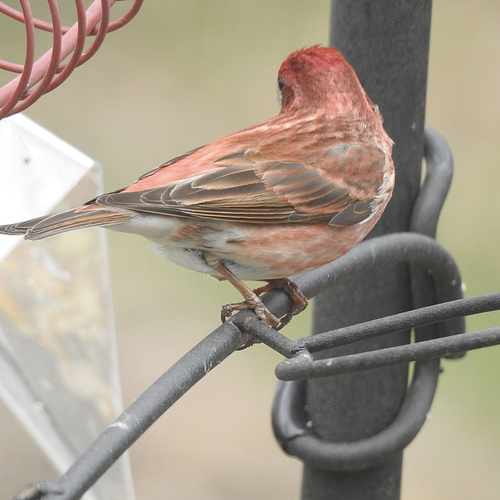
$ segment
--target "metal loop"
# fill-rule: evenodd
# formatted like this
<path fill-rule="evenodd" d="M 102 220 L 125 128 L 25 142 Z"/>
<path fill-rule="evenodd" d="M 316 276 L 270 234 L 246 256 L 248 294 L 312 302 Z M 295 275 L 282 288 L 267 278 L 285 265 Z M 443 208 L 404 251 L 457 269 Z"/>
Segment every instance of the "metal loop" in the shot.
<path fill-rule="evenodd" d="M 342 443 L 327 442 L 317 437 L 309 424 L 305 404 L 305 392 L 306 384 L 302 381 L 281 382 L 278 386 L 273 404 L 273 428 L 277 439 L 286 453 L 296 456 L 309 465 L 319 469 L 336 471 L 359 470 L 374 466 L 406 447 L 418 433 L 424 422 L 433 400 L 440 368 L 440 358 L 416 362 L 412 381 L 399 412 L 392 423 L 378 434 L 356 442 Z M 413 288 L 423 286 L 423 292 L 416 296 L 415 306 L 427 305 L 430 290 L 433 302 L 442 302 L 462 298 L 461 280 L 458 269 L 451 255 L 429 237 L 434 237 L 440 211 L 449 188 L 453 166 L 449 149 L 437 132 L 427 127 L 425 132 L 427 175 L 414 206 L 411 229 L 421 234 L 395 234 L 368 240 L 351 251 L 343 262 L 342 258 L 331 264 L 339 279 L 382 261 L 404 261 L 416 263 L 420 266 L 413 281 Z M 314 375 L 312 356 L 305 350 L 292 359 L 285 361 L 276 367 L 277 377 L 297 375 L 300 368 L 300 378 Z M 425 334 L 446 335 L 465 332 L 465 324 L 462 317 L 451 321 L 444 322 L 425 330 Z M 326 333 L 303 339 L 303 349 L 318 348 L 322 342 L 327 344 L 331 333 Z M 321 360 L 323 375 L 330 374 L 334 363 L 343 362 L 342 357 L 329 360 Z M 362 366 L 358 357 L 352 369 L 358 369 Z M 372 352 L 363 354 L 353 356 L 373 356 Z M 429 286 L 429 276 L 432 276 L 432 290 Z"/>
<path fill-rule="evenodd" d="M 317 437 L 309 424 L 305 404 L 305 381 L 280 382 L 273 403 L 273 429 L 276 437 L 285 452 L 299 458 L 309 465 L 321 470 L 342 471 L 361 470 L 375 466 L 406 447 L 418 433 L 425 421 L 433 399 L 440 369 L 439 359 L 420 362 L 416 364 L 413 380 L 398 414 L 395 419 L 387 428 L 375 435 L 359 441 L 346 443 L 334 443 L 325 441 Z"/>

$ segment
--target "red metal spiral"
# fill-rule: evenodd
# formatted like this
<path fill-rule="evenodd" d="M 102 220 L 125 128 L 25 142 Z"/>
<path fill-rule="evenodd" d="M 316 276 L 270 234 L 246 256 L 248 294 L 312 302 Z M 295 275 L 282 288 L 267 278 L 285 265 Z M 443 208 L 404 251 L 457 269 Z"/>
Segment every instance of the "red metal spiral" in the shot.
<path fill-rule="evenodd" d="M 62 26 L 61 15 L 57 0 L 47 0 L 51 21 L 47 22 L 34 17 L 29 0 L 19 0 L 22 10 L 16 10 L 0 1 L 0 13 L 25 25 L 26 50 L 23 64 L 16 64 L 0 58 L 0 69 L 19 74 L 13 80 L 0 88 L 0 119 L 26 109 L 44 94 L 51 91 L 67 79 L 74 69 L 88 60 L 96 53 L 108 33 L 124 26 L 133 19 L 140 9 L 144 0 L 133 0 L 133 4 L 125 14 L 115 21 L 110 22 L 110 10 L 117 0 L 96 0 L 87 8 L 83 0 L 75 0 L 76 14 L 76 22 L 71 26 Z M 52 33 L 52 48 L 36 59 L 35 54 L 37 29 Z M 95 37 L 89 47 L 85 51 L 86 37 Z M 61 62 L 69 58 L 66 63 Z"/>

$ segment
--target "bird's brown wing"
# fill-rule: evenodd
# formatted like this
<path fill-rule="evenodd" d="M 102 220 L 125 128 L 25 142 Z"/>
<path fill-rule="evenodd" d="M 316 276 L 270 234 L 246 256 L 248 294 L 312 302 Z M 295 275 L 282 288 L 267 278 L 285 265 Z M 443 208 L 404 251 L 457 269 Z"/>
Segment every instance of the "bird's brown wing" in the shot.
<path fill-rule="evenodd" d="M 327 221 L 334 225 L 350 225 L 360 222 L 370 216 L 372 203 L 382 182 L 382 168 L 386 158 L 383 152 L 374 146 L 361 143 L 341 143 L 325 151 L 315 167 L 296 161 L 281 161 L 263 158 L 259 153 L 249 149 L 223 156 L 214 161 L 214 169 L 204 174 L 156 188 L 137 191 L 126 190 L 100 196 L 93 202 L 102 207 L 114 207 L 154 214 L 227 221 L 257 223 Z M 376 173 L 369 176 L 365 172 Z"/>

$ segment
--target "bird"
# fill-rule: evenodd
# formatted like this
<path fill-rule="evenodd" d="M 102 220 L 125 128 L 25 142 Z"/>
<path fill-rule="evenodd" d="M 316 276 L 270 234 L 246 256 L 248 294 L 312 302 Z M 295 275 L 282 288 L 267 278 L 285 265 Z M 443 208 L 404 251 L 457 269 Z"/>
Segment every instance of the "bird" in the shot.
<path fill-rule="evenodd" d="M 391 198 L 395 179 L 392 151 L 393 142 L 384 129 L 381 113 L 365 92 L 354 70 L 341 53 L 330 47 L 315 45 L 292 52 L 278 70 L 279 113 L 273 117 L 174 158 L 143 175 L 127 187 L 98 196 L 79 207 L 17 223 L 0 226 L 0 234 L 22 235 L 29 240 L 39 240 L 77 229 L 97 226 L 141 235 L 151 240 L 161 256 L 179 265 L 229 282 L 240 292 L 244 301 L 222 306 L 221 317 L 223 323 L 237 310 L 252 309 L 260 321 L 275 329 L 282 327 L 307 306 L 307 299 L 289 277 L 323 266 L 347 253 L 368 234 L 380 218 Z M 275 288 L 284 289 L 292 299 L 288 313 L 281 318 L 275 317 L 262 302 L 261 294 Z M 244 280 L 263 281 L 265 285 L 252 291 Z"/>

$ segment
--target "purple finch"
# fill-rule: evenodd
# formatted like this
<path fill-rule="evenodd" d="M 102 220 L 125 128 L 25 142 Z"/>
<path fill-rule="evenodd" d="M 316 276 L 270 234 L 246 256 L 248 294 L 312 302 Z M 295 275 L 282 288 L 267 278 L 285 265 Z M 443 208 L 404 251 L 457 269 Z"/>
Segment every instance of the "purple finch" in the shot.
<path fill-rule="evenodd" d="M 285 324 L 308 303 L 287 276 L 317 268 L 340 257 L 363 239 L 380 218 L 391 196 L 394 183 L 394 166 L 391 158 L 392 142 L 383 127 L 382 117 L 363 89 L 354 71 L 341 54 L 332 48 L 315 46 L 292 53 L 282 64 L 278 74 L 281 109 L 276 117 L 244 129 L 173 159 L 144 175 L 128 187 L 100 196 L 78 208 L 10 225 L 0 226 L 0 234 L 24 234 L 26 239 L 37 240 L 75 229 L 97 226 L 143 235 L 154 242 L 162 256 L 182 266 L 231 282 L 243 295 L 245 302 L 224 306 L 222 313 L 224 319 L 237 309 L 251 308 L 268 325 L 276 327 L 279 322 L 264 305 L 259 296 L 262 291 L 276 287 L 284 288 L 293 298 L 293 307 L 280 323 Z M 253 292 L 241 280 L 266 280 L 269 284 Z"/>

